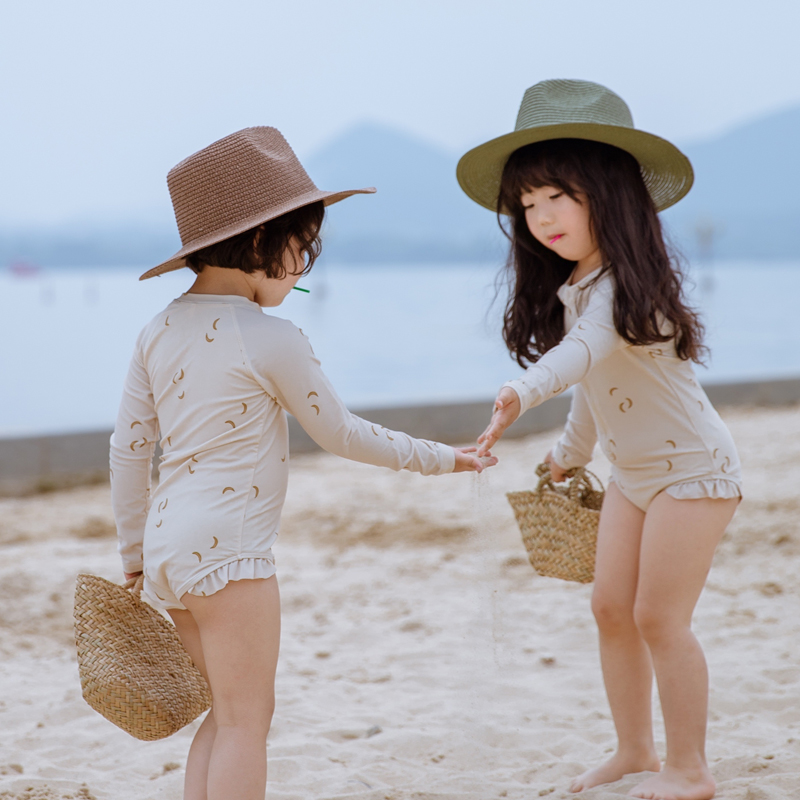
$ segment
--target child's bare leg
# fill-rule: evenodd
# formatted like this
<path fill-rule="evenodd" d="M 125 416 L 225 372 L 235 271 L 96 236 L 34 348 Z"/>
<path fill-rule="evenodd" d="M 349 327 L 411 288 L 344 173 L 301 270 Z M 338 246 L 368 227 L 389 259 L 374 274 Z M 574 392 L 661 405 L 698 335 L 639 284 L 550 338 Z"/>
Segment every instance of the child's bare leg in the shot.
<path fill-rule="evenodd" d="M 235 581 L 210 597 L 196 597 L 187 593 L 181 599 L 197 624 L 206 668 L 213 697 L 213 718 L 216 730 L 207 764 L 207 794 L 196 796 L 214 800 L 263 800 L 266 787 L 266 741 L 274 707 L 274 679 L 278 656 L 280 632 L 280 605 L 277 578 Z"/>
<path fill-rule="evenodd" d="M 187 759 L 184 787 L 184 800 L 207 800 L 208 765 L 216 733 L 216 726 L 212 709 L 207 714 L 205 719 L 195 734 Z M 168 611 L 173 620 L 184 646 L 204 677 L 208 679 L 200 638 L 200 632 L 190 612 L 186 610 L 172 609 Z"/>
<path fill-rule="evenodd" d="M 649 651 L 636 626 L 633 614 L 638 577 L 638 565 L 644 513 L 624 497 L 612 482 L 605 497 L 600 521 L 592 607 L 598 625 L 603 676 L 618 738 L 617 752 L 605 763 L 582 774 L 571 783 L 570 791 L 579 792 L 600 784 L 616 781 L 628 773 L 660 769 L 653 740 L 651 707 L 652 687 L 652 666 Z"/>
<path fill-rule="evenodd" d="M 639 585 L 634 613 L 638 627 L 649 646 L 653 660 L 665 723 L 667 743 L 667 758 L 662 772 L 645 780 L 631 792 L 631 796 L 653 800 L 708 800 L 714 796 L 715 784 L 705 760 L 705 742 L 708 696 L 708 674 L 703 652 L 691 629 L 692 614 L 708 575 L 715 549 L 735 511 L 738 501 L 718 499 L 677 500 L 662 492 L 652 502 L 646 515 L 642 540 Z"/>

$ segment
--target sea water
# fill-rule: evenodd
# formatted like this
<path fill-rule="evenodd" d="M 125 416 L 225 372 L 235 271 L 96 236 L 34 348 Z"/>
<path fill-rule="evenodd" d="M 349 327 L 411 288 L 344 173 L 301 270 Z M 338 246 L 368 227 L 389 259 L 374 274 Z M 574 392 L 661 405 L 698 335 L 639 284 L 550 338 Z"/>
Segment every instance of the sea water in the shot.
<path fill-rule="evenodd" d="M 320 264 L 299 283 L 311 293 L 291 292 L 282 306 L 268 312 L 294 321 L 309 337 L 322 366 L 346 403 L 352 408 L 490 400 L 500 385 L 522 371 L 509 357 L 501 340 L 503 294 L 494 304 L 496 265 L 358 266 Z M 26 276 L 0 272 L 0 436 L 8 436 L 111 428 L 136 336 L 147 321 L 190 285 L 192 275 L 184 269 L 139 284 L 138 269 L 45 269 Z M 800 376 L 800 336 L 796 307 L 800 292 L 800 263 L 742 263 L 719 263 L 692 273 L 691 299 L 704 315 L 712 357 L 708 368 L 697 368 L 701 380 L 718 382 Z"/>

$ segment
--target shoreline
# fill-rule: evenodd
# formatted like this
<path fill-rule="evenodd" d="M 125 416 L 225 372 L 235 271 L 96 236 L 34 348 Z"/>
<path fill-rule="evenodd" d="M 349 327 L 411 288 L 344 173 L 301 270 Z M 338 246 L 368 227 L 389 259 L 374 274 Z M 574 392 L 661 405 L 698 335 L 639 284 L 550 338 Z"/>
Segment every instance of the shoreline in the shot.
<path fill-rule="evenodd" d="M 108 444 L 112 430 L 103 430 L 34 436 L 0 438 L 0 497 L 23 496 L 79 486 L 106 483 L 108 475 Z M 490 415 L 493 399 L 483 401 L 442 404 L 412 405 L 354 410 L 355 414 L 390 429 L 404 431 L 417 438 L 431 439 L 454 445 L 472 441 L 483 430 Z M 702 384 L 712 403 L 718 409 L 742 407 L 780 407 L 800 403 L 800 377 L 769 380 Z M 506 434 L 505 439 L 518 439 L 562 426 L 566 420 L 571 400 L 569 396 L 560 396 L 530 410 L 512 425 Z M 289 416 L 290 450 L 293 455 L 320 451 L 318 447 L 293 417 Z M 153 464 L 158 464 L 159 451 L 157 447 Z"/>

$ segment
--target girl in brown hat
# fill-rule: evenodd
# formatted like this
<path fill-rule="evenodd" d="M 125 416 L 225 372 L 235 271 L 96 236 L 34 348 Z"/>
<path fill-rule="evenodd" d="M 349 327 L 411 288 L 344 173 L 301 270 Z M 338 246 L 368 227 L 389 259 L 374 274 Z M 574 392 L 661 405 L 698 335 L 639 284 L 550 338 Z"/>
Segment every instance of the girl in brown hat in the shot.
<path fill-rule="evenodd" d="M 143 279 L 188 265 L 197 275 L 193 286 L 146 325 L 136 343 L 111 445 L 112 499 L 126 579 L 144 572 L 143 597 L 172 616 L 184 645 L 210 685 L 214 704 L 194 737 L 187 763 L 184 797 L 188 800 L 263 800 L 266 782 L 266 739 L 272 716 L 280 627 L 279 594 L 272 548 L 276 540 L 288 477 L 289 451 L 286 411 L 292 413 L 320 446 L 343 457 L 400 470 L 409 469 L 426 475 L 481 470 L 497 460 L 382 428 L 350 414 L 328 382 L 306 336 L 290 322 L 262 313 L 262 307 L 277 307 L 319 255 L 324 207 L 356 192 L 322 192 L 312 183 L 282 135 L 273 128 L 249 128 L 222 139 L 178 164 L 169 174 L 168 181 L 183 246 L 174 257 L 144 274 Z M 158 487 L 150 487 L 151 461 L 156 440 L 163 450 Z"/>
<path fill-rule="evenodd" d="M 742 496 L 739 463 L 732 437 L 695 378 L 691 363 L 703 357 L 702 326 L 683 298 L 680 275 L 666 249 L 657 212 L 678 201 L 691 187 L 692 171 L 687 158 L 669 142 L 634 128 L 627 104 L 607 88 L 584 81 L 553 80 L 535 85 L 525 93 L 515 130 L 468 152 L 457 171 L 462 188 L 476 201 L 508 217 L 510 292 L 503 331 L 508 348 L 526 372 L 500 389 L 491 422 L 479 440 L 484 448 L 492 447 L 520 414 L 573 387 L 572 407 L 564 433 L 546 459 L 556 482 L 590 461 L 597 439 L 613 470 L 600 517 L 592 606 L 599 630 L 602 669 L 619 743 L 611 759 L 574 779 L 573 792 L 618 780 L 628 773 L 654 772 L 631 792 L 634 797 L 665 800 L 709 800 L 716 790 L 705 756 L 708 685 L 704 654 L 691 629 L 691 619 L 715 550 Z M 652 674 L 657 678 L 666 729 L 667 751 L 663 769 L 654 745 L 651 715 Z"/>

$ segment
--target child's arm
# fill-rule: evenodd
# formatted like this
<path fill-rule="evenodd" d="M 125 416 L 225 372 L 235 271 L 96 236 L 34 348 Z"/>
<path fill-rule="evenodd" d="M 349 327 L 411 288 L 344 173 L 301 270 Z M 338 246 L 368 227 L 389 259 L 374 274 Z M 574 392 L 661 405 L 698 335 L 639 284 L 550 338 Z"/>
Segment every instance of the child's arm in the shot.
<path fill-rule="evenodd" d="M 158 428 L 154 402 L 149 380 L 141 359 L 141 350 L 138 341 L 124 386 L 123 395 L 110 448 L 111 497 L 118 537 L 118 547 L 126 574 L 142 572 L 142 545 L 146 518 L 149 509 L 152 461 Z"/>
<path fill-rule="evenodd" d="M 576 467 L 583 467 L 591 460 L 597 437 L 596 428 L 583 387 L 579 384 L 575 387 L 569 415 L 562 435 L 550 453 L 551 472 L 556 480 L 563 479 L 563 472 Z M 553 465 L 559 468 L 557 477 Z"/>
<path fill-rule="evenodd" d="M 615 329 L 613 318 L 614 284 L 610 276 L 595 285 L 591 290 L 586 308 L 576 323 L 559 344 L 549 350 L 519 378 L 508 382 L 502 388 L 495 403 L 495 410 L 490 424 L 478 440 L 481 445 L 480 454 L 493 447 L 510 425 L 525 411 L 540 404 L 577 384 L 601 361 L 614 352 L 629 345 Z"/>
<path fill-rule="evenodd" d="M 477 458 L 440 443 L 422 440 L 373 424 L 350 413 L 325 376 L 307 338 L 294 326 L 287 322 L 269 349 L 259 347 L 258 351 L 249 353 L 253 373 L 265 389 L 286 410 L 294 416 L 319 446 L 332 453 L 350 459 L 398 470 L 406 469 L 426 474 L 440 474 L 472 468 L 478 470 L 491 461 L 481 463 Z"/>

